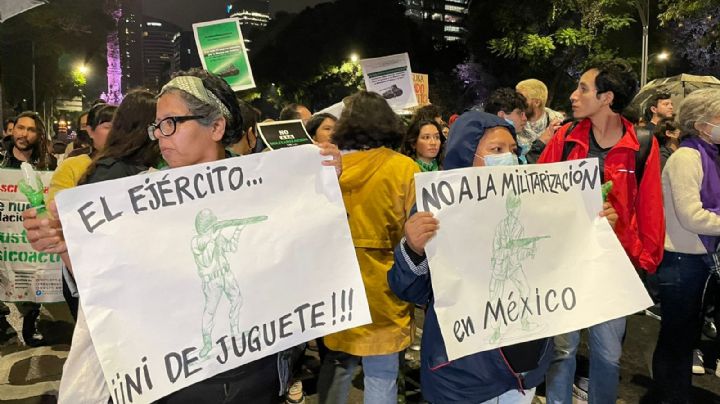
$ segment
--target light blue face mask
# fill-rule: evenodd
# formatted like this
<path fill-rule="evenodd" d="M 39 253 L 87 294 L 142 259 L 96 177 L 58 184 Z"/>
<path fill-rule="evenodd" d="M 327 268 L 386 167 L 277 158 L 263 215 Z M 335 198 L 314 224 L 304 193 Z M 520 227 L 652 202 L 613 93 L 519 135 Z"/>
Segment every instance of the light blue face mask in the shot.
<path fill-rule="evenodd" d="M 487 155 L 482 157 L 486 166 L 509 166 L 518 165 L 518 158 L 516 154 L 511 152 L 505 152 L 507 153 Z"/>
<path fill-rule="evenodd" d="M 515 122 L 508 118 L 504 118 L 504 120 L 514 128 L 515 128 Z"/>

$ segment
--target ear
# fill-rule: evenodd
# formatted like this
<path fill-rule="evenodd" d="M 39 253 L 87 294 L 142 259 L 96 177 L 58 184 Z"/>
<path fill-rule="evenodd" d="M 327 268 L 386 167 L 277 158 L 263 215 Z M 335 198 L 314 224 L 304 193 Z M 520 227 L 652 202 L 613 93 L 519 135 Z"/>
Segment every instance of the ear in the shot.
<path fill-rule="evenodd" d="M 657 107 L 655 106 L 650 106 L 650 112 L 651 110 L 652 114 L 656 114 L 657 112 Z"/>
<path fill-rule="evenodd" d="M 704 132 L 705 126 L 706 125 L 698 121 L 695 121 L 693 125 L 695 130 L 701 133 Z"/>
<path fill-rule="evenodd" d="M 605 102 L 607 102 L 607 105 L 611 107 L 614 100 L 614 93 L 611 91 L 606 91 L 606 92 L 602 94 L 602 96 Z"/>
<path fill-rule="evenodd" d="M 504 119 L 508 116 L 507 115 L 504 111 L 501 110 L 497 112 L 497 116 Z"/>
<path fill-rule="evenodd" d="M 213 141 L 217 142 L 221 141 L 225 133 L 226 123 L 226 117 L 222 117 L 215 121 L 212 125 L 212 130 L 211 137 Z"/>

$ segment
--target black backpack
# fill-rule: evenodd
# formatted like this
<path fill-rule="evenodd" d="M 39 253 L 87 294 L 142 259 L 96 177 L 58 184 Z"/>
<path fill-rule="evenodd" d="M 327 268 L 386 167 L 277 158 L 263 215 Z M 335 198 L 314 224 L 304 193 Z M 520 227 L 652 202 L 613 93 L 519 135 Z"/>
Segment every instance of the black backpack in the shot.
<path fill-rule="evenodd" d="M 639 144 L 639 149 L 635 155 L 635 170 L 637 185 L 639 188 L 642 178 L 647 159 L 652 145 L 652 134 L 645 128 L 641 128 L 636 126 L 635 130 Z M 574 121 L 565 134 L 565 135 L 562 157 L 562 161 L 566 161 L 569 155 L 576 143 L 565 141 L 568 135 L 572 132 L 579 122 L 580 121 Z"/>

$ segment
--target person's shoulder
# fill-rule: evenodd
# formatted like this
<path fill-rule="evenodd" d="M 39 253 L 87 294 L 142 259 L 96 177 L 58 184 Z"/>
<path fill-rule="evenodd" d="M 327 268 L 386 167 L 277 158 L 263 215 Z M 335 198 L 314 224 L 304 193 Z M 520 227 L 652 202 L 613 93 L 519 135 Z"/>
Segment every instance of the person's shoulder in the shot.
<path fill-rule="evenodd" d="M 88 178 L 87 183 L 92 183 L 121 178 L 137 174 L 147 169 L 146 167 L 135 166 L 114 158 L 104 158 L 97 161 L 95 170 Z"/>
<path fill-rule="evenodd" d="M 667 160 L 665 167 L 665 170 L 672 171 L 676 169 L 685 172 L 694 165 L 701 165 L 701 157 L 698 150 L 688 147 L 679 147 L 676 151 L 671 154 Z"/>

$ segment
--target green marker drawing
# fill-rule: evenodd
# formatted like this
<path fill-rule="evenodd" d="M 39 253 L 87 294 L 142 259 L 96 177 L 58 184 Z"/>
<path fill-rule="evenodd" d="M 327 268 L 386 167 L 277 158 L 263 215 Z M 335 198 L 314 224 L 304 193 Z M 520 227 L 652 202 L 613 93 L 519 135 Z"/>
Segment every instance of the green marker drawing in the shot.
<path fill-rule="evenodd" d="M 502 219 L 496 227 L 493 243 L 493 254 L 491 258 L 490 299 L 493 302 L 506 296 L 504 292 L 508 291 L 508 295 L 515 293 L 513 300 L 519 301 L 530 296 L 530 287 L 522 266 L 522 261 L 535 256 L 537 248 L 536 243 L 551 236 L 524 237 L 524 229 L 519 219 L 521 203 L 521 198 L 511 193 L 506 200 L 506 217 Z M 497 343 L 502 337 L 499 321 L 495 326 L 489 339 L 489 343 Z M 528 320 L 527 315 L 523 315 L 520 320 L 523 331 L 531 331 L 538 326 Z"/>
<path fill-rule="evenodd" d="M 268 216 L 256 216 L 247 218 L 219 221 L 213 212 L 208 209 L 203 209 L 196 215 L 195 224 L 197 234 L 192 240 L 192 250 L 197 267 L 198 273 L 202 281 L 202 289 L 205 299 L 202 320 L 202 330 L 203 346 L 199 354 L 204 359 L 212 349 L 212 332 L 215 322 L 215 317 L 220 298 L 224 295 L 230 304 L 229 321 L 232 336 L 239 336 L 239 316 L 242 305 L 242 296 L 239 285 L 226 257 L 227 252 L 236 252 L 240 235 L 245 226 L 258 223 L 267 220 Z M 230 237 L 225 234 L 229 228 L 235 228 Z"/>
<path fill-rule="evenodd" d="M 21 170 L 23 174 L 23 178 L 18 182 L 18 186 L 22 194 L 24 194 L 31 206 L 35 208 L 37 213 L 37 217 L 39 217 L 47 215 L 44 198 L 44 185 L 39 174 L 35 172 L 32 166 L 26 162 L 21 163 Z"/>
<path fill-rule="evenodd" d="M 607 197 L 611 191 L 613 187 L 613 183 L 612 180 L 610 180 L 601 185 L 601 189 L 603 202 L 607 202 Z"/>

